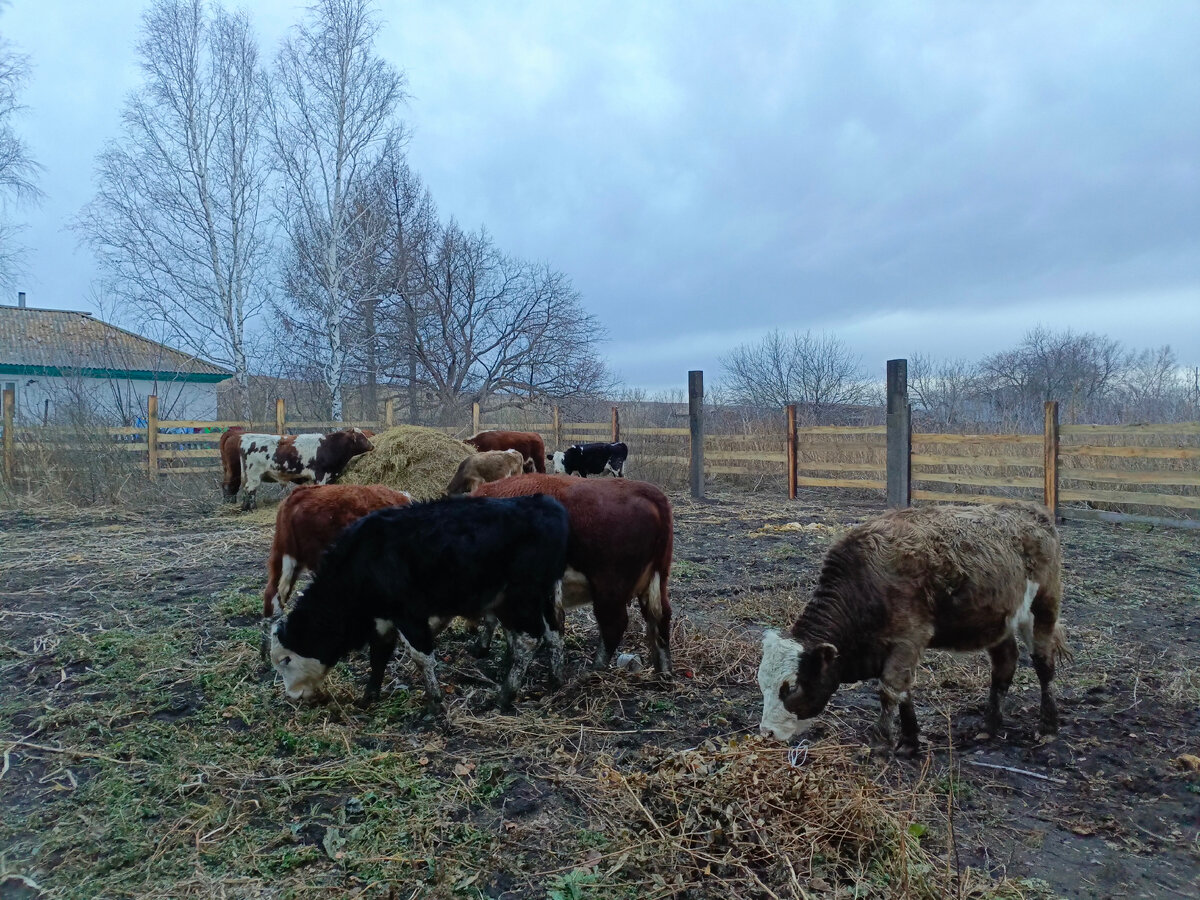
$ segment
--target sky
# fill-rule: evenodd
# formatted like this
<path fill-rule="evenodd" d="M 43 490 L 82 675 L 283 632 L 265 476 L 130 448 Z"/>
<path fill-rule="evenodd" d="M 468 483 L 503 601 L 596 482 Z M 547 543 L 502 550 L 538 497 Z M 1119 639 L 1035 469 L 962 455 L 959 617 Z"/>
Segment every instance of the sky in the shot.
<path fill-rule="evenodd" d="M 882 376 L 885 359 L 921 352 L 937 357 L 974 357 L 1011 347 L 1034 325 L 1104 332 L 1134 347 L 1172 345 L 1185 366 L 1200 361 L 1200 2 L 751 2 L 427 2 L 388 0 L 377 50 L 408 76 L 409 161 L 430 187 L 441 214 L 471 229 L 484 224 L 502 249 L 566 272 L 607 333 L 603 351 L 625 383 L 654 390 L 684 387 L 689 368 L 719 380 L 721 355 L 771 329 L 833 331 Z M 29 305 L 86 310 L 97 270 L 67 226 L 92 195 L 95 156 L 118 133 L 121 102 L 140 83 L 135 51 L 142 0 L 13 0 L 0 15 L 0 34 L 32 58 L 33 70 L 18 128 L 42 167 L 43 204 L 23 212 Z M 305 6 L 288 0 L 245 0 L 268 59 Z"/>

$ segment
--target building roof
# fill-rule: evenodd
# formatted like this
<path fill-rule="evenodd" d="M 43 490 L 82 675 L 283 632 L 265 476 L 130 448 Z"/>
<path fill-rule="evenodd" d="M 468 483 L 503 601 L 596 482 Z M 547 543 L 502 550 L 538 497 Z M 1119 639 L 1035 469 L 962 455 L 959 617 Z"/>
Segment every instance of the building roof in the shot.
<path fill-rule="evenodd" d="M 218 383 L 232 376 L 231 372 L 160 343 L 96 319 L 86 312 L 4 306 L 0 306 L 0 375 L 21 375 L 114 377 L 150 380 L 162 379 Z"/>

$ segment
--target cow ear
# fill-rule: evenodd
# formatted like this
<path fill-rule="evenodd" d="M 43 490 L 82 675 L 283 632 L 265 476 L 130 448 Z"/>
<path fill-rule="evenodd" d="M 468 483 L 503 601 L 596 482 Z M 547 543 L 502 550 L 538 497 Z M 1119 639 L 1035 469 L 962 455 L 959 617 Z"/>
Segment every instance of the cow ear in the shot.
<path fill-rule="evenodd" d="M 838 651 L 836 647 L 829 643 L 823 643 L 814 647 L 811 652 L 818 665 L 821 675 L 824 676 L 828 674 L 835 663 L 838 656 Z"/>

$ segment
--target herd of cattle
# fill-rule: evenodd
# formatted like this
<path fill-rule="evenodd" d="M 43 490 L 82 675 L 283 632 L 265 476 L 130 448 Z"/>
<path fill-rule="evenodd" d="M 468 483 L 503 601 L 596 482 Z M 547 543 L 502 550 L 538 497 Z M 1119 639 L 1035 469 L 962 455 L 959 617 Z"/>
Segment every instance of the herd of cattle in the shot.
<path fill-rule="evenodd" d="M 625 444 L 585 444 L 547 455 L 538 434 L 491 430 L 468 440 L 479 451 L 462 462 L 443 499 L 420 503 L 387 487 L 329 484 L 355 455 L 371 450 L 370 433 L 351 428 L 321 436 L 278 437 L 231 431 L 221 441 L 225 496 L 232 501 L 243 483 L 250 504 L 261 480 L 315 482 L 292 490 L 278 509 L 262 613 L 272 621 L 262 647 L 293 700 L 314 697 L 331 668 L 356 649 L 368 648 L 371 672 L 363 701 L 377 697 L 398 643 L 422 673 L 428 701 L 439 709 L 445 699 L 436 675 L 435 636 L 456 617 L 479 624 L 478 652 L 487 654 L 496 622 L 503 626 L 510 652 L 498 699 L 501 709 L 511 706 L 538 647 L 546 647 L 552 684 L 564 683 L 564 611 L 590 605 L 601 634 L 594 665 L 604 669 L 613 658 L 627 629 L 629 604 L 636 597 L 645 623 L 646 649 L 656 675 L 671 678 L 669 579 L 673 545 L 673 510 L 666 495 L 653 485 L 620 477 L 590 481 L 570 475 L 624 474 Z M 1051 687 L 1057 659 L 1070 658 L 1058 618 L 1062 589 L 1061 542 L 1051 514 L 1041 505 L 1014 501 L 988 506 L 938 505 L 891 511 L 847 531 L 826 553 L 814 592 L 787 636 L 765 630 L 758 679 L 763 700 L 760 731 L 786 742 L 802 731 L 842 684 L 877 678 L 881 710 L 873 733 L 877 745 L 893 746 L 893 716 L 899 708 L 901 746 L 916 747 L 919 738 L 911 686 L 924 649 L 987 650 L 993 666 L 985 724 L 994 733 L 1002 726 L 1001 705 L 1015 673 L 1019 638 L 1028 649 L 1041 686 L 1040 732 L 1056 734 L 1059 718 Z M 305 571 L 316 572 L 311 583 L 286 612 L 298 578 Z"/>

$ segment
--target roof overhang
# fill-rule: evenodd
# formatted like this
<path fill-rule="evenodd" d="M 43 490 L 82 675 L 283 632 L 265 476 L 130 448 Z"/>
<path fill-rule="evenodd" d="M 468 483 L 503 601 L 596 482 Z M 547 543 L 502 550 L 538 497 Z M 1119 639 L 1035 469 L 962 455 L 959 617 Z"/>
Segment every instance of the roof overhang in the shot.
<path fill-rule="evenodd" d="M 232 377 L 232 373 L 198 373 L 106 368 L 49 366 L 43 365 L 11 364 L 0 363 L 0 376 L 37 376 L 71 378 L 82 377 L 104 379 L 199 383 L 219 383 Z"/>

